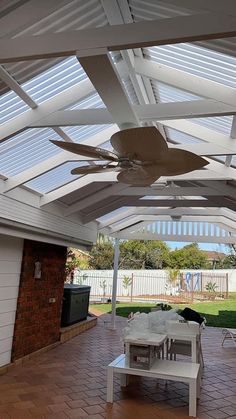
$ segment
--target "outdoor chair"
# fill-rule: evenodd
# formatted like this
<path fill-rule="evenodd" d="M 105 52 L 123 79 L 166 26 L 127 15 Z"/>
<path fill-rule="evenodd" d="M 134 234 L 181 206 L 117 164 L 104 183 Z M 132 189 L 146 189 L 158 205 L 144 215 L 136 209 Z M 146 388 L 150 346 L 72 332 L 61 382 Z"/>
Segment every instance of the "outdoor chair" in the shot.
<path fill-rule="evenodd" d="M 197 361 L 200 365 L 201 371 L 204 367 L 204 362 L 201 343 L 201 334 L 202 326 L 195 322 L 191 321 L 187 322 L 168 322 L 167 326 L 169 333 L 173 332 L 180 335 L 197 335 Z M 191 342 L 186 340 L 187 341 L 175 339 L 169 339 L 167 347 L 167 358 L 170 357 L 170 360 L 174 359 L 175 360 L 177 359 L 177 355 L 189 356 L 190 357 L 192 356 L 191 349 Z"/>
<path fill-rule="evenodd" d="M 235 347 L 236 345 L 236 329 L 226 328 L 228 329 L 224 328 L 222 331 L 223 336 L 222 347 L 224 344 L 225 340 L 231 340 L 233 343 Z"/>

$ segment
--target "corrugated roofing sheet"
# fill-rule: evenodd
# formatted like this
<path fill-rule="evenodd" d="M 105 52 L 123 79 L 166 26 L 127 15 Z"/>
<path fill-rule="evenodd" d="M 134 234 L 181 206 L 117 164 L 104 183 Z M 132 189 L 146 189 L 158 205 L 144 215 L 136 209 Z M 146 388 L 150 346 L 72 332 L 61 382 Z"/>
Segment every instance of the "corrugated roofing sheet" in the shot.
<path fill-rule="evenodd" d="M 36 129 L 29 129 L 11 138 L 10 140 L 0 144 L 1 159 L 0 164 L 0 173 L 7 176 L 13 176 L 23 171 L 28 169 L 52 156 L 53 156 L 60 152 L 61 150 L 50 142 L 51 139 L 62 140 L 51 128 L 40 129 L 34 128 Z M 95 126 L 71 127 L 63 127 L 63 130 L 76 142 L 81 142 L 96 133 L 108 127 L 108 125 L 93 125 Z M 104 142 L 108 139 L 104 138 Z"/>
<path fill-rule="evenodd" d="M 51 98 L 57 94 L 87 78 L 87 76 L 78 61 L 76 57 L 69 57 L 53 66 L 22 85 L 22 87 L 35 102 L 39 104 Z M 0 122 L 3 123 L 8 121 L 30 109 L 12 90 L 11 92 L 6 93 L 0 97 Z"/>
<path fill-rule="evenodd" d="M 40 104 L 48 99 L 70 87 L 78 83 L 87 78 L 87 76 L 78 61 L 76 57 L 72 56 L 58 63 L 35 77 L 29 81 L 23 84 L 23 88 L 36 103 Z"/>
<path fill-rule="evenodd" d="M 72 140 L 76 142 L 82 142 L 87 138 L 99 132 L 100 132 L 109 127 L 113 125 L 111 124 L 109 125 L 99 125 L 79 126 L 73 127 L 75 126 L 63 127 L 63 129 L 67 135 L 69 135 Z M 104 141 L 104 143 L 107 139 L 105 136 Z"/>
<path fill-rule="evenodd" d="M 1 159 L 0 160 L 0 173 L 1 173 L 7 176 L 13 176 L 27 169 L 60 152 L 60 149 L 58 149 L 48 140 L 53 139 L 61 140 L 59 136 L 49 128 L 43 129 L 29 129 L 11 138 L 12 146 L 8 149 L 6 148 L 7 142 L 0 144 Z"/>
<path fill-rule="evenodd" d="M 186 43 L 182 44 L 177 44 L 160 46 L 149 48 L 145 48 L 144 51 L 145 56 L 156 62 L 164 64 L 176 69 L 214 81 L 232 87 L 236 88 L 236 57 L 229 56 L 209 49 L 204 48 L 192 43 Z"/>
<path fill-rule="evenodd" d="M 151 80 L 151 83 L 155 97 L 157 102 L 175 102 L 190 101 L 202 99 L 202 97 L 201 97 L 179 89 L 169 85 L 159 82 L 156 80 Z"/>
<path fill-rule="evenodd" d="M 132 15 L 135 22 L 142 20 L 161 19 L 174 17 L 187 15 L 193 13 L 192 11 L 185 8 L 177 7 L 171 5 L 164 1 L 148 0 L 129 0 L 129 4 Z"/>
<path fill-rule="evenodd" d="M 98 94 L 99 93 L 94 93 L 96 94 L 90 95 L 76 103 L 65 108 L 65 110 L 88 109 L 91 108 L 105 108 L 105 106 L 102 100 Z"/>
<path fill-rule="evenodd" d="M 234 116 L 224 116 L 220 117 L 214 117 L 200 118 L 196 118 L 190 119 L 190 121 L 196 124 L 202 125 L 208 128 L 216 131 L 221 132 L 227 135 L 230 135 L 232 125 L 233 117 Z"/>
<path fill-rule="evenodd" d="M 180 131 L 174 130 L 176 129 L 169 128 L 165 126 L 165 129 L 167 137 L 168 138 L 175 143 L 180 144 L 191 144 L 202 143 L 203 141 L 193 136 L 191 136 Z"/>
<path fill-rule="evenodd" d="M 69 0 L 62 2 L 55 2 L 55 8 L 50 4 L 50 11 L 37 21 L 30 24 L 30 19 L 27 20 L 23 27 L 21 21 L 15 23 L 15 29 L 13 33 L 6 32 L 8 37 L 12 36 L 16 37 L 32 35 L 36 35 L 53 32 L 62 32 L 68 30 L 78 30 L 93 27 L 97 27 L 107 25 L 108 21 L 100 0 Z M 8 72 L 21 84 L 36 76 L 62 60 L 57 58 L 52 60 L 45 59 L 32 61 L 28 62 L 8 63 L 4 65 Z M 0 82 L 0 93 L 5 92 L 7 87 Z M 29 8 L 32 2 L 28 0 Z M 2 31 L 1 36 L 5 35 Z"/>
<path fill-rule="evenodd" d="M 89 164 L 85 161 L 81 162 L 68 162 L 36 178 L 28 182 L 24 185 L 41 193 L 46 193 L 55 189 L 59 187 L 80 177 L 79 175 L 73 175 L 69 172 L 73 169 L 80 166 L 85 166 Z"/>

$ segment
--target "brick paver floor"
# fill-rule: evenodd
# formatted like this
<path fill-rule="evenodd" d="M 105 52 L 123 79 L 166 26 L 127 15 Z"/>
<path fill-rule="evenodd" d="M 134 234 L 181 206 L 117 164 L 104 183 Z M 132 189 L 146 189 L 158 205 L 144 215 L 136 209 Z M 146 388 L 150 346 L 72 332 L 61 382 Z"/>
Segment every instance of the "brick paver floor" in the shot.
<path fill-rule="evenodd" d="M 118 318 L 116 331 L 110 331 L 106 316 L 101 316 L 96 327 L 87 331 L 64 344 L 27 362 L 22 366 L 16 367 L 0 378 L 0 419 L 54 418 L 59 419 L 77 418 L 98 419 L 152 419 L 157 418 L 165 419 L 188 418 L 188 389 L 186 385 L 179 383 L 166 383 L 157 380 L 137 378 L 131 382 L 127 389 L 121 391 L 118 378 L 115 385 L 115 401 L 113 405 L 106 405 L 106 366 L 122 352 L 121 331 L 125 324 L 125 319 Z M 206 328 L 203 335 L 203 347 L 205 362 L 205 368 L 201 396 L 198 406 L 198 419 L 214 419 L 236 418 L 236 348 L 227 343 L 225 348 L 221 348 L 221 330 L 216 328 Z"/>

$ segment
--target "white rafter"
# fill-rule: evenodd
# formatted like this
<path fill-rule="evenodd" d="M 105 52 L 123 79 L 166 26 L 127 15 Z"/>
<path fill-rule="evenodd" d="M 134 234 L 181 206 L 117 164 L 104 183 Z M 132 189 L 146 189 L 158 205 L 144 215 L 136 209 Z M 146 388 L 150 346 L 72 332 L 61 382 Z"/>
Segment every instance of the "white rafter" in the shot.
<path fill-rule="evenodd" d="M 105 48 L 109 50 L 119 50 L 172 43 L 187 42 L 210 39 L 217 39 L 223 37 L 231 37 L 236 35 L 236 17 L 220 14 L 212 13 L 201 13 L 194 15 L 173 17 L 169 19 L 143 21 L 129 25 L 121 25 L 109 26 L 80 30 L 80 36 L 74 31 L 55 33 L 51 33 L 43 35 L 22 37 L 13 39 L 3 38 L 0 41 L 0 63 L 6 62 L 28 60 L 40 58 L 62 56 L 77 55 L 81 56 L 85 51 L 87 55 L 96 55 L 99 48 Z"/>
<path fill-rule="evenodd" d="M 29 110 L 18 116 L 14 118 L 10 121 L 2 124 L 0 136 L 0 142 L 19 132 L 25 129 L 35 122 L 58 110 L 76 102 L 82 99 L 90 94 L 94 92 L 94 88 L 90 80 L 85 80 L 73 86 L 58 94 L 52 98 L 46 101 L 35 109 Z"/>

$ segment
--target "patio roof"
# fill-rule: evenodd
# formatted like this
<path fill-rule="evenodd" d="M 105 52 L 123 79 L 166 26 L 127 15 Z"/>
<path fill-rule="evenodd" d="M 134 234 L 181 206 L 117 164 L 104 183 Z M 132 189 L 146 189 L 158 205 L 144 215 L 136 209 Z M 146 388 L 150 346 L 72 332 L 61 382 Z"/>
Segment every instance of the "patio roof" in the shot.
<path fill-rule="evenodd" d="M 236 7 L 233 1 L 204 0 L 171 0 L 165 1 L 143 0 L 90 0 L 85 3 L 81 0 L 22 1 L 2 2 L 0 8 L 1 37 L 0 42 L 0 90 L 1 94 L 0 169 L 1 231 L 14 224 L 14 231 L 25 230 L 31 226 L 43 229 L 46 236 L 61 235 L 57 242 L 90 245 L 95 239 L 98 231 L 117 237 L 143 237 L 144 231 L 149 237 L 151 229 L 155 229 L 155 238 L 186 240 L 192 230 L 195 241 L 235 242 L 236 154 L 235 90 L 236 62 L 235 49 L 236 37 Z M 108 148 L 111 135 L 128 123 L 140 126 L 155 125 L 171 146 L 191 151 L 209 160 L 207 168 L 183 175 L 161 178 L 149 187 L 139 188 L 117 183 L 117 172 L 72 177 L 70 170 L 82 164 L 94 164 L 84 157 L 58 150 L 49 140 L 58 139 Z M 61 227 L 63 223 L 70 226 L 68 233 Z M 44 223 L 47 215 L 51 222 Z M 30 213 L 31 217 L 23 216 Z"/>

